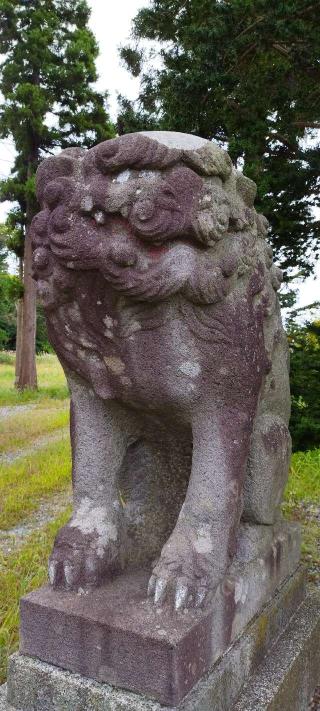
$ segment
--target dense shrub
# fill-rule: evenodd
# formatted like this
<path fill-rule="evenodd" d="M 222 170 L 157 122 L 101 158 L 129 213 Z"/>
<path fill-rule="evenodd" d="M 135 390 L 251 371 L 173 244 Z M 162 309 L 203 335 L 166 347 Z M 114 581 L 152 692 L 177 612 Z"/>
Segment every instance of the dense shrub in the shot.
<path fill-rule="evenodd" d="M 292 322 L 289 326 L 289 340 L 291 356 L 291 379 L 292 411 L 290 427 L 293 440 L 294 450 L 306 450 L 320 446 L 320 321 L 316 321 L 300 326 Z"/>

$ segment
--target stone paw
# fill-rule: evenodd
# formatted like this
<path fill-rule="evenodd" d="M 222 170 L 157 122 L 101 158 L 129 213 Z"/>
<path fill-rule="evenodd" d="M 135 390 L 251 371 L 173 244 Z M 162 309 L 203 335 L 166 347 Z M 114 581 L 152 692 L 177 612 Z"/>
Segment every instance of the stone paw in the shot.
<path fill-rule="evenodd" d="M 204 607 L 209 600 L 210 596 L 210 590 L 206 580 L 192 580 L 189 578 L 181 576 L 177 570 L 177 574 L 168 575 L 165 571 L 162 575 L 153 573 L 149 581 L 148 590 L 148 595 L 152 600 L 156 606 L 161 607 L 168 604 L 177 611 L 182 611 L 190 609 L 198 609 Z"/>
<path fill-rule="evenodd" d="M 168 605 L 177 611 L 185 611 L 191 609 L 198 609 L 206 607 L 210 604 L 216 587 L 222 578 L 216 568 L 213 554 L 214 550 L 209 534 L 203 529 L 187 530 L 183 527 L 175 530 L 163 549 L 159 560 L 154 569 L 149 581 L 148 590 L 148 596 L 157 607 Z"/>
<path fill-rule="evenodd" d="M 93 588 L 99 586 L 108 575 L 112 575 L 121 568 L 120 549 L 117 527 L 109 523 L 103 523 L 96 518 L 94 526 L 90 524 L 90 519 L 84 519 L 80 527 L 78 519 L 76 515 L 71 521 L 58 532 L 49 562 L 49 582 L 55 589 L 74 590 Z"/>

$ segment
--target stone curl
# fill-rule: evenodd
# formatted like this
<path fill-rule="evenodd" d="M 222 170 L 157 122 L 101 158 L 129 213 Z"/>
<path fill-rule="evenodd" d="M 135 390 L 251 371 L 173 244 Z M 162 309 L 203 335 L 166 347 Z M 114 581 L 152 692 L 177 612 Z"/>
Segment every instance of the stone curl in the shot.
<path fill-rule="evenodd" d="M 68 273 L 96 268 L 117 289 L 134 297 L 155 299 L 158 294 L 172 294 L 179 291 L 198 304 L 216 302 L 218 293 L 222 299 L 238 279 L 248 278 L 261 262 L 266 276 L 272 265 L 272 257 L 265 241 L 268 225 L 266 219 L 254 210 L 255 184 L 233 168 L 228 154 L 210 141 L 196 150 L 171 148 L 143 134 L 131 134 L 107 141 L 87 151 L 77 148 L 64 150 L 59 156 L 47 159 L 40 165 L 37 175 L 37 193 L 42 209 L 32 222 L 32 238 L 34 250 L 34 276 L 40 282 L 46 282 L 42 289 L 46 297 L 51 293 L 50 304 L 59 303 L 66 298 L 61 282 L 68 282 Z M 168 250 L 160 264 L 149 271 L 149 288 L 141 284 L 144 275 L 132 272 L 128 283 L 128 270 L 124 277 L 123 266 L 135 267 L 138 253 L 149 260 L 151 244 L 159 248 L 167 244 Z M 181 253 L 182 245 L 190 251 L 190 269 L 185 269 L 179 277 L 172 277 L 174 260 Z M 280 288 L 281 272 L 273 267 L 270 276 L 264 279 L 275 289 Z M 125 234 L 126 239 L 110 246 L 119 235 Z M 154 285 L 166 279 L 166 289 Z M 194 258 L 197 262 L 197 269 L 191 269 Z M 180 252 L 168 249 L 180 245 Z M 59 275 L 57 288 L 55 273 Z M 228 254 L 229 268 L 225 267 Z"/>

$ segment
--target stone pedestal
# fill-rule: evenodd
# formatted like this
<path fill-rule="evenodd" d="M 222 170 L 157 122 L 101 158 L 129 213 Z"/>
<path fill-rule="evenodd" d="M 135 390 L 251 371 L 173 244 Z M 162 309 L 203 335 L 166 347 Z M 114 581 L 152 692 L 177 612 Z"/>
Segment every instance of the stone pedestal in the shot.
<path fill-rule="evenodd" d="M 204 611 L 175 612 L 166 606 L 157 608 L 147 597 L 149 570 L 126 573 L 99 588 L 84 594 L 55 590 L 47 585 L 21 599 L 20 651 L 24 654 L 95 680 L 140 693 L 169 706 L 178 705 L 196 684 L 212 667 L 238 635 L 242 633 L 249 621 L 258 613 L 288 576 L 297 568 L 300 554 L 300 530 L 296 524 L 280 523 L 274 527 L 243 525 L 239 536 L 237 554 L 223 582 L 217 590 L 211 607 Z"/>
<path fill-rule="evenodd" d="M 185 698 L 179 706 L 179 711 L 307 711 L 308 701 L 320 677 L 320 595 L 305 597 L 304 570 L 298 569 L 290 578 L 286 580 L 267 605 L 246 627 L 221 658 Z M 141 695 L 114 688 L 107 684 L 89 680 L 78 674 L 68 672 L 25 655 L 17 654 L 10 658 L 7 688 L 3 687 L 0 693 L 0 711 L 160 711 L 166 707 Z M 142 665 L 140 672 L 142 678 L 146 670 Z M 170 706 L 172 711 L 178 706 Z"/>

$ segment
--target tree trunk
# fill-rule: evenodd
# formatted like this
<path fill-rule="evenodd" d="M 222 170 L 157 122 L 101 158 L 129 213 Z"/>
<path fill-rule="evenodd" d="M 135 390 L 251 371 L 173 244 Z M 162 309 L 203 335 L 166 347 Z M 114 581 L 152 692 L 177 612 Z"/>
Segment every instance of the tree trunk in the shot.
<path fill-rule="evenodd" d="M 16 349 L 15 372 L 15 387 L 18 387 L 18 383 L 21 366 L 21 359 L 22 337 L 23 311 L 23 299 L 24 298 L 20 297 L 17 303 L 17 312 L 16 335 Z M 23 281 L 23 261 L 22 257 L 19 257 L 19 277 L 22 284 Z"/>
<path fill-rule="evenodd" d="M 33 217 L 32 211 L 32 207 L 29 200 L 27 205 L 26 214 L 26 230 L 24 254 L 24 280 L 23 309 L 22 328 L 21 335 L 19 372 L 16 381 L 16 387 L 20 390 L 37 388 L 36 357 L 35 349 L 36 333 L 36 286 L 32 276 L 32 251 L 30 225 Z M 34 157 L 29 161 L 28 168 L 28 178 L 33 174 L 33 166 L 37 164 Z"/>
<path fill-rule="evenodd" d="M 32 259 L 31 236 L 29 227 L 26 232 L 24 258 L 24 282 L 23 311 L 22 326 L 19 357 L 20 361 L 19 366 L 19 371 L 17 379 L 17 388 L 20 390 L 37 388 L 37 379 L 35 350 L 36 328 L 36 286 L 31 274 Z"/>

